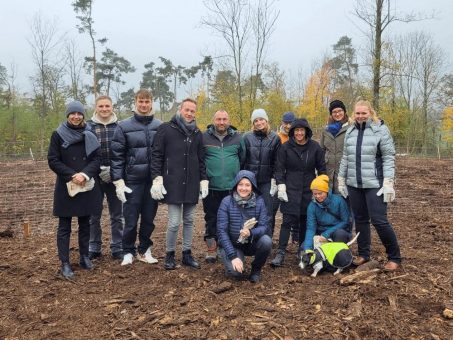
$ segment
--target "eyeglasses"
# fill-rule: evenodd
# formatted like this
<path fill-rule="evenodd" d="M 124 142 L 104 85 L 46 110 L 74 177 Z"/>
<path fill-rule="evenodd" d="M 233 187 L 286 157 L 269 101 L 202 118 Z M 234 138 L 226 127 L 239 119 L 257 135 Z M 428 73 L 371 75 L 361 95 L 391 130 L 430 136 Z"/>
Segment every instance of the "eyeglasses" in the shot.
<path fill-rule="evenodd" d="M 342 109 L 336 109 L 332 111 L 332 114 L 340 114 L 344 113 L 344 110 Z"/>

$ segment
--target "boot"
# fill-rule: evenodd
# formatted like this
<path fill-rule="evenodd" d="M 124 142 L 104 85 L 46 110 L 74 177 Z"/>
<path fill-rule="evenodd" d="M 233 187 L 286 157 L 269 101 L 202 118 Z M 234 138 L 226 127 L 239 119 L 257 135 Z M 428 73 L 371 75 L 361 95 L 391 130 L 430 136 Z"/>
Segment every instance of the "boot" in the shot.
<path fill-rule="evenodd" d="M 251 273 L 250 271 L 249 281 L 253 283 L 258 283 L 260 281 L 261 277 L 261 270 L 259 269 L 255 269 L 252 265 Z"/>
<path fill-rule="evenodd" d="M 215 263 L 217 260 L 217 243 L 215 239 L 213 238 L 207 238 L 206 241 L 207 247 L 207 251 L 206 255 L 205 260 L 207 263 Z"/>
<path fill-rule="evenodd" d="M 283 266 L 285 255 L 285 251 L 283 250 L 278 250 L 276 255 L 274 259 L 272 260 L 270 265 L 275 268 L 275 267 L 279 267 Z"/>
<path fill-rule="evenodd" d="M 61 272 L 62 276 L 69 279 L 74 277 L 74 274 L 72 270 L 69 262 L 62 262 L 61 267 Z"/>
<path fill-rule="evenodd" d="M 88 270 L 89 270 L 93 269 L 93 265 L 88 255 L 81 255 L 80 257 L 80 261 L 79 263 L 81 268 Z"/>
<path fill-rule="evenodd" d="M 172 270 L 176 269 L 175 251 L 170 251 L 166 253 L 166 255 L 164 264 L 164 268 L 167 270 Z"/>
<path fill-rule="evenodd" d="M 196 269 L 200 269 L 201 267 L 198 262 L 194 259 L 191 253 L 191 250 L 186 250 L 182 252 L 183 259 L 182 257 L 182 264 L 193 268 Z"/>

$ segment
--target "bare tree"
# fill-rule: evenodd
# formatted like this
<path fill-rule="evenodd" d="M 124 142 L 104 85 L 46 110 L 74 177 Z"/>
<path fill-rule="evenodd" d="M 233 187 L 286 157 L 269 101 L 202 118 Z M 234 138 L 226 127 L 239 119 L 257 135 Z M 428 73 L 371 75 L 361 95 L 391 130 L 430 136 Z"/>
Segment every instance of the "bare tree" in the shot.
<path fill-rule="evenodd" d="M 202 19 L 202 24 L 207 26 L 220 35 L 224 39 L 228 46 L 229 52 L 227 56 L 231 59 L 237 83 L 237 94 L 239 105 L 239 115 L 241 122 L 243 117 L 243 90 L 242 83 L 244 72 L 244 66 L 247 53 L 247 42 L 250 36 L 251 25 L 250 22 L 250 8 L 245 0 L 206 0 L 204 3 L 209 12 L 208 16 Z"/>
<path fill-rule="evenodd" d="M 74 40 L 68 40 L 65 46 L 65 50 L 67 58 L 67 63 L 66 65 L 69 76 L 70 77 L 69 94 L 74 100 L 84 101 L 85 98 L 83 88 L 84 88 L 82 78 L 83 63 L 83 59 L 78 52 L 78 48 Z"/>
<path fill-rule="evenodd" d="M 413 13 L 399 13 L 396 9 L 393 0 L 356 0 L 354 11 L 354 15 L 364 22 L 369 28 L 369 35 L 372 42 L 372 47 L 371 51 L 372 59 L 372 68 L 373 82 L 372 80 L 373 105 L 377 111 L 379 108 L 379 98 L 382 78 L 381 71 L 381 56 L 383 44 L 383 34 L 390 24 L 397 22 L 410 22 L 424 20 L 429 17 L 417 15 Z"/>

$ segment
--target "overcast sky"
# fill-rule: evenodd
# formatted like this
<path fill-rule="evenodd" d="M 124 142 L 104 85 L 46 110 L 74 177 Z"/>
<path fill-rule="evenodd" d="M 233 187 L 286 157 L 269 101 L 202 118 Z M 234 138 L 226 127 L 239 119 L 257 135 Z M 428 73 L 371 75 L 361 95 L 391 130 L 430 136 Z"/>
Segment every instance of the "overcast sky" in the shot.
<path fill-rule="evenodd" d="M 114 0 L 95 0 L 93 14 L 98 39 L 105 36 L 109 39 L 107 46 L 130 61 L 137 69 L 135 74 L 127 78 L 129 87 L 137 86 L 146 63 L 157 60 L 158 56 L 166 57 L 176 64 L 191 66 L 201 61 L 203 55 L 221 55 L 224 51 L 224 42 L 206 27 L 200 25 L 201 18 L 207 14 L 202 0 Z M 266 62 L 278 62 L 281 68 L 291 75 L 301 69 L 308 71 L 314 59 L 319 58 L 335 44 L 341 36 L 348 34 L 356 48 L 365 47 L 365 37 L 358 27 L 365 28 L 352 14 L 355 0 L 277 0 L 275 6 L 281 11 L 275 31 L 271 39 Z M 71 4 L 72 0 L 2 0 L 0 16 L 3 31 L 0 35 L 0 63 L 8 68 L 13 62 L 17 67 L 17 82 L 21 91 L 30 91 L 29 77 L 33 72 L 34 67 L 31 60 L 31 50 L 26 38 L 30 38 L 30 22 L 35 12 L 40 12 L 47 19 L 57 18 L 60 32 L 67 32 L 67 37 L 75 38 L 83 56 L 90 54 L 88 35 L 78 33 L 76 28 L 77 20 Z M 436 12 L 437 19 L 406 24 L 398 23 L 392 25 L 387 33 L 395 34 L 418 30 L 426 31 L 432 33 L 436 42 L 444 48 L 450 61 L 453 55 L 453 0 L 394 0 L 401 12 L 429 13 Z"/>

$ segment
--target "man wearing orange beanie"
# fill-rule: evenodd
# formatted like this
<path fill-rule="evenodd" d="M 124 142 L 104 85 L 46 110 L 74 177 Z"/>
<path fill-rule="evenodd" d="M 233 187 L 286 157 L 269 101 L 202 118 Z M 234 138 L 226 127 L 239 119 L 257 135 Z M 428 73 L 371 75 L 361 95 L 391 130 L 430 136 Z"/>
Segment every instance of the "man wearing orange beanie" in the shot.
<path fill-rule="evenodd" d="M 307 228 L 303 245 L 303 251 L 313 251 L 313 237 L 320 234 L 320 242 L 326 242 L 329 240 L 336 242 L 348 242 L 351 238 L 351 227 L 349 219 L 350 213 L 346 201 L 340 196 L 332 193 L 329 189 L 329 179 L 327 175 L 320 175 L 313 180 L 310 186 L 313 194 L 313 198 L 308 207 L 307 212 Z"/>

